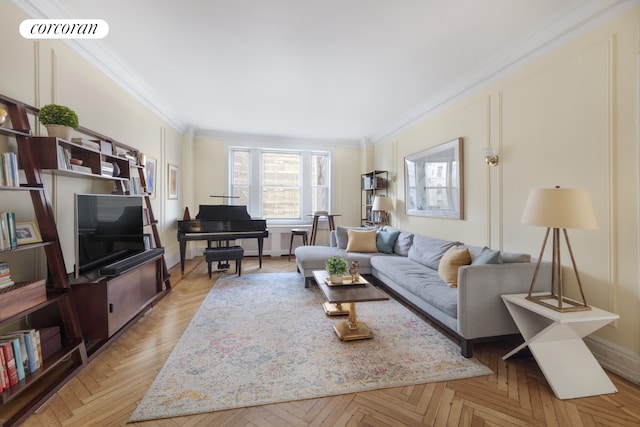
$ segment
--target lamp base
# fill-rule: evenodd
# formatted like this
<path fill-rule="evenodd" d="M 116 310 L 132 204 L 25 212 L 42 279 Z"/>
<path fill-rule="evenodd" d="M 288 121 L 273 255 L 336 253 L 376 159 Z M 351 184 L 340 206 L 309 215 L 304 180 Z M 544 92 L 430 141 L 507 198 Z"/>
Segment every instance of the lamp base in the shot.
<path fill-rule="evenodd" d="M 566 298 L 565 297 L 561 298 L 557 295 L 549 293 L 550 294 L 534 295 L 529 294 L 525 299 L 534 302 L 543 306 L 559 312 L 570 312 L 591 310 L 591 307 L 584 303 Z"/>

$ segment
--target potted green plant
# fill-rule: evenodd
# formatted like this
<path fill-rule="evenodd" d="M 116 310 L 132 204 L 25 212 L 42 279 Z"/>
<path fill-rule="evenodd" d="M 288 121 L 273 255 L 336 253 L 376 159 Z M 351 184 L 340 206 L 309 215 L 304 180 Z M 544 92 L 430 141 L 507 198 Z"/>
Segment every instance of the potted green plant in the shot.
<path fill-rule="evenodd" d="M 47 132 L 49 136 L 61 138 L 69 141 L 72 131 L 78 127 L 78 116 L 73 110 L 65 106 L 54 104 L 49 104 L 44 106 L 40 109 L 38 114 L 40 122 L 47 128 Z"/>
<path fill-rule="evenodd" d="M 326 265 L 326 269 L 329 274 L 329 278 L 332 283 L 338 284 L 342 283 L 344 275 L 348 270 L 348 266 L 347 261 L 342 258 L 338 256 L 333 256 L 327 260 Z"/>

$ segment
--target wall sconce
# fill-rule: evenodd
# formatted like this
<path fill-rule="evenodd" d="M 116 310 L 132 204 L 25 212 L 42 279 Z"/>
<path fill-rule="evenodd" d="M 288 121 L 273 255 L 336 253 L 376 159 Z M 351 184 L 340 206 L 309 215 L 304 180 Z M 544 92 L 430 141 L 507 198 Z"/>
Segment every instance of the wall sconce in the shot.
<path fill-rule="evenodd" d="M 484 155 L 486 163 L 491 166 L 497 166 L 499 162 L 499 157 L 493 153 L 493 149 L 490 147 L 486 147 L 488 148 L 484 148 Z"/>

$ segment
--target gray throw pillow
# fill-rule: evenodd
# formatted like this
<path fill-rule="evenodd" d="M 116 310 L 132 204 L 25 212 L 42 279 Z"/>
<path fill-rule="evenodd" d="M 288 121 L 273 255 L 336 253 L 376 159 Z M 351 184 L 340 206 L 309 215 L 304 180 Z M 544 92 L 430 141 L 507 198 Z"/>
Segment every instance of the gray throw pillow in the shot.
<path fill-rule="evenodd" d="M 518 253 L 503 253 L 502 256 L 503 263 L 521 263 L 530 262 L 531 260 L 531 256 L 530 254 Z"/>
<path fill-rule="evenodd" d="M 434 270 L 438 270 L 440 261 L 445 252 L 452 246 L 461 244 L 460 242 L 448 241 L 421 235 L 415 235 L 413 238 L 413 244 L 409 250 L 408 258 L 416 262 Z"/>
<path fill-rule="evenodd" d="M 502 259 L 500 251 L 493 250 L 485 246 L 480 253 L 472 261 L 471 265 L 492 264 L 502 264 Z"/>
<path fill-rule="evenodd" d="M 414 234 L 410 233 L 401 231 L 396 240 L 394 247 L 394 253 L 401 256 L 408 256 L 409 251 L 413 243 Z"/>
<path fill-rule="evenodd" d="M 376 244 L 378 252 L 389 254 L 393 254 L 396 241 L 401 231 L 379 231 L 376 236 Z"/>

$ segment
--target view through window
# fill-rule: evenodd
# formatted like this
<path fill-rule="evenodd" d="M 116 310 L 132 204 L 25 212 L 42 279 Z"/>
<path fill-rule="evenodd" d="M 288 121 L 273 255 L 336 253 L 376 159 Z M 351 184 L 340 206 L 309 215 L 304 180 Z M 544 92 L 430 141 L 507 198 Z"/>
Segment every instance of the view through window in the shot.
<path fill-rule="evenodd" d="M 265 149 L 233 148 L 229 151 L 231 156 L 230 189 L 233 205 L 246 205 L 251 216 L 269 219 L 304 219 L 306 214 L 320 210 L 329 211 L 330 189 L 330 154 L 325 152 L 269 150 Z"/>

